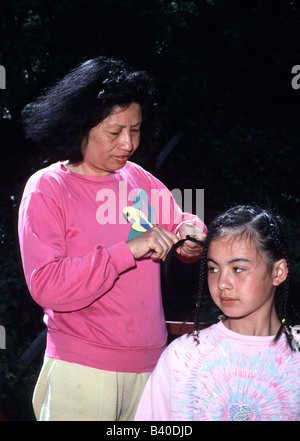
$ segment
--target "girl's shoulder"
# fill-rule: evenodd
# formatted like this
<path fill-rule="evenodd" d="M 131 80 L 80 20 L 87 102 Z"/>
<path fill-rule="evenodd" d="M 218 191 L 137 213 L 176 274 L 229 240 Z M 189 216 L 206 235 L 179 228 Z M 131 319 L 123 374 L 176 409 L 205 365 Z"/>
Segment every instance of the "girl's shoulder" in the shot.
<path fill-rule="evenodd" d="M 200 368 L 198 366 L 221 366 L 226 365 L 230 370 L 232 366 L 244 366 L 252 370 L 254 366 L 259 365 L 262 370 L 267 369 L 267 365 L 272 369 L 287 370 L 295 372 L 299 378 L 300 372 L 300 352 L 292 351 L 288 344 L 284 335 L 281 336 L 279 341 L 275 342 L 273 336 L 252 336 L 242 335 L 228 330 L 221 321 L 198 332 L 198 341 L 195 340 L 192 334 L 186 334 L 178 338 L 171 343 L 168 348 L 168 358 L 173 370 L 177 372 L 191 372 Z"/>
<path fill-rule="evenodd" d="M 177 353 L 190 353 L 190 354 L 207 356 L 211 352 L 218 352 L 225 348 L 233 350 L 236 354 L 241 353 L 257 353 L 271 350 L 279 354 L 282 352 L 287 353 L 285 352 L 291 353 L 292 357 L 300 360 L 300 352 L 291 351 L 287 343 L 285 335 L 282 335 L 277 343 L 274 340 L 274 336 L 252 336 L 240 334 L 232 331 L 227 328 L 221 320 L 220 322 L 199 330 L 198 333 L 198 338 L 197 342 L 192 334 L 193 333 L 185 334 L 173 341 L 170 345 L 170 350 Z"/>
<path fill-rule="evenodd" d="M 211 345 L 216 340 L 220 337 L 219 323 L 208 326 L 198 331 L 198 340 L 196 341 L 192 333 L 188 333 L 181 336 L 172 341 L 168 347 L 168 350 L 176 354 L 181 353 L 188 353 L 199 352 L 199 349 L 203 350 Z"/>

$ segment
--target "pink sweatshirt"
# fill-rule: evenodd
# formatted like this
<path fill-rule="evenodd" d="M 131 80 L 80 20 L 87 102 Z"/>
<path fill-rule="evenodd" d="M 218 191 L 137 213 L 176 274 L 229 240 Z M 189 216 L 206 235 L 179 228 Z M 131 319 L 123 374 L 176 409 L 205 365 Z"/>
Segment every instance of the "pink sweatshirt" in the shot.
<path fill-rule="evenodd" d="M 136 261 L 125 241 L 158 224 L 176 233 L 181 222 L 195 223 L 205 230 L 203 223 L 195 216 L 182 213 L 170 193 L 160 181 L 134 163 L 128 162 L 123 168 L 105 177 L 90 177 L 71 172 L 60 162 L 39 171 L 30 178 L 25 188 L 19 211 L 19 239 L 24 271 L 29 290 L 33 298 L 44 310 L 44 321 L 48 329 L 46 354 L 51 357 L 106 370 L 129 372 L 144 372 L 152 370 L 165 346 L 167 337 L 160 288 L 160 264 L 149 259 Z M 159 190 L 163 192 L 165 197 L 158 197 Z"/>
<path fill-rule="evenodd" d="M 248 336 L 235 333 L 226 328 L 223 323 L 219 323 L 201 331 L 199 335 L 200 341 L 198 346 L 191 335 L 185 335 L 174 341 L 163 353 L 156 367 L 149 378 L 140 401 L 135 418 L 138 421 L 148 420 L 161 421 L 195 421 L 257 421 L 300 420 L 300 352 L 291 351 L 283 334 L 277 344 L 273 344 L 274 336 Z"/>

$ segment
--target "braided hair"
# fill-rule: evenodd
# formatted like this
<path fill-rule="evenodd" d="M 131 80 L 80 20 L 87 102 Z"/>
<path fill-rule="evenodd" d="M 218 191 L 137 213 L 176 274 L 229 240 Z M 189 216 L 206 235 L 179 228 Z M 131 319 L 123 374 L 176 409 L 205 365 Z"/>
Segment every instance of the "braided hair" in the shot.
<path fill-rule="evenodd" d="M 197 341 L 200 324 L 200 317 L 202 301 L 204 296 L 209 293 L 208 283 L 207 255 L 209 245 L 212 240 L 231 234 L 236 237 L 246 237 L 252 239 L 259 253 L 263 253 L 266 258 L 267 267 L 271 271 L 274 263 L 283 258 L 286 260 L 289 271 L 289 262 L 287 250 L 287 241 L 285 231 L 284 223 L 281 217 L 270 210 L 266 210 L 254 205 L 237 205 L 229 209 L 215 218 L 211 224 L 204 244 L 199 273 L 199 285 L 196 303 L 194 322 L 194 336 Z M 275 297 L 275 307 L 278 318 L 282 324 L 275 338 L 276 342 L 279 338 L 284 330 L 291 347 L 291 337 L 290 328 L 286 322 L 287 303 L 289 294 L 289 273 L 286 280 L 276 288 Z"/>

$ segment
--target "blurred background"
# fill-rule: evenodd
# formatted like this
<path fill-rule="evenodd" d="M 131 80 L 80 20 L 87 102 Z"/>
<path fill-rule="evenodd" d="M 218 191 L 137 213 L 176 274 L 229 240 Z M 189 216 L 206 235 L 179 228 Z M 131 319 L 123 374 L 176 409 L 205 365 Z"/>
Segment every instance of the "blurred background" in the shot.
<path fill-rule="evenodd" d="M 297 1 L 246 0 L 242 1 L 224 0 L 171 1 L 167 0 L 2 0 L 0 6 L 0 64 L 6 69 L 6 89 L 0 89 L 0 143 L 1 147 L 0 230 L 0 324 L 6 328 L 6 349 L 0 350 L 0 420 L 33 420 L 31 397 L 43 357 L 42 311 L 31 299 L 24 282 L 17 239 L 17 215 L 20 198 L 26 181 L 33 172 L 59 159 L 52 152 L 40 150 L 25 140 L 20 121 L 23 112 L 40 94 L 82 61 L 101 55 L 120 57 L 149 72 L 155 77 L 159 95 L 162 131 L 159 146 L 150 153 L 138 151 L 135 160 L 160 179 L 171 189 L 204 189 L 205 201 L 204 220 L 208 225 L 213 216 L 234 203 L 256 203 L 276 209 L 286 217 L 291 256 L 293 308 L 289 312 L 291 319 L 296 320 L 294 312 L 300 312 L 300 228 L 299 224 L 300 204 L 300 149 L 299 145 L 300 91 L 293 68 L 300 64 L 300 5 Z M 168 285 L 163 277 L 163 295 L 167 320 L 187 320 L 192 309 L 197 286 L 197 264 L 183 265 L 175 260 L 171 266 Z M 217 313 L 208 299 L 203 310 L 203 321 Z M 36 351 L 27 351 L 38 336 Z M 160 155 L 163 149 L 166 154 L 162 160 Z"/>

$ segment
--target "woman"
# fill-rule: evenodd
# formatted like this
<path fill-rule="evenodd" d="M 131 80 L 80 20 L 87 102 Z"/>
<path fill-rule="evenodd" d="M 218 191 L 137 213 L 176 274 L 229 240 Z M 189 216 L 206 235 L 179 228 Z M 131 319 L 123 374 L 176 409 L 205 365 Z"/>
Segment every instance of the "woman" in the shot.
<path fill-rule="evenodd" d="M 140 144 L 146 149 L 154 140 L 156 133 L 156 106 L 152 81 L 148 74 L 133 70 L 121 61 L 100 57 L 84 63 L 65 77 L 36 102 L 25 121 L 27 135 L 37 143 L 49 149 L 57 147 L 63 152 L 61 161 L 35 173 L 26 184 L 19 212 L 19 238 L 25 277 L 32 297 L 45 310 L 44 320 L 48 329 L 46 355 L 33 397 L 35 414 L 38 420 L 132 420 L 144 385 L 166 344 L 166 330 L 160 292 L 160 259 L 164 260 L 169 250 L 180 238 L 185 237 L 186 228 L 193 228 L 192 234 L 202 236 L 206 231 L 204 224 L 195 216 L 181 212 L 170 193 L 163 184 L 149 173 L 129 160 Z M 182 260 L 194 260 L 200 256 L 202 248 L 188 240 L 177 250 Z"/>

